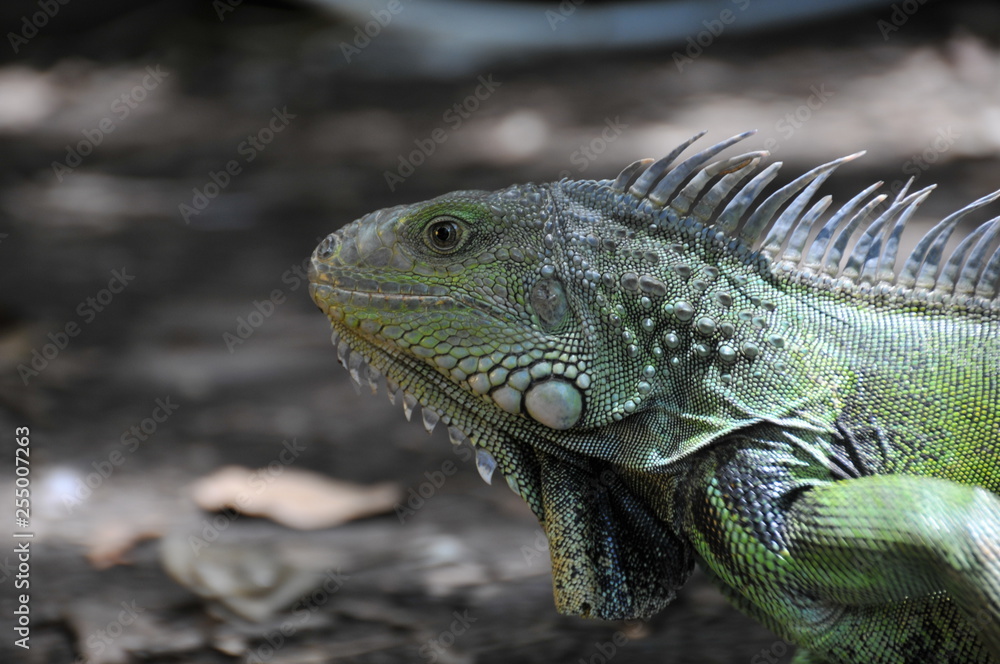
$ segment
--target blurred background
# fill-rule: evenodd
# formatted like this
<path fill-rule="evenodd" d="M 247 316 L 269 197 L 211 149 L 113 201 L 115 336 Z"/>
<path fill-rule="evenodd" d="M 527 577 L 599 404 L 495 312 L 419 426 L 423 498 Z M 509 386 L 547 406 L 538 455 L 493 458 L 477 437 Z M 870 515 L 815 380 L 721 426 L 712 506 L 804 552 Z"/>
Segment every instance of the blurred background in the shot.
<path fill-rule="evenodd" d="M 429 437 L 383 397 L 357 396 L 330 343 L 328 324 L 309 299 L 304 280 L 308 257 L 320 238 L 367 212 L 460 189 L 497 189 L 516 182 L 611 177 L 634 158 L 660 156 L 702 128 L 712 142 L 753 127 L 760 131 L 745 148 L 766 148 L 786 164 L 780 182 L 822 162 L 865 148 L 867 156 L 842 168 L 825 189 L 841 202 L 877 179 L 896 189 L 908 178 L 941 185 L 914 220 L 924 226 L 1000 185 L 1000 7 L 990 1 L 798 2 L 755 0 L 707 2 L 462 2 L 450 0 L 148 2 L 37 0 L 5 3 L 0 11 L 0 437 L 4 530 L 33 534 L 0 545 L 0 662 L 213 662 L 788 662 L 793 649 L 733 609 L 697 574 L 676 603 L 648 622 L 600 622 L 560 616 L 553 609 L 546 542 L 529 510 L 501 482 L 482 483 L 467 448 L 452 447 L 441 429 Z M 18 647 L 17 619 L 29 593 L 30 650 Z M 14 490 L 30 482 L 30 514 L 15 514 Z M 30 466 L 16 466 L 15 448 L 30 449 Z M 27 569 L 15 548 L 30 541 Z"/>

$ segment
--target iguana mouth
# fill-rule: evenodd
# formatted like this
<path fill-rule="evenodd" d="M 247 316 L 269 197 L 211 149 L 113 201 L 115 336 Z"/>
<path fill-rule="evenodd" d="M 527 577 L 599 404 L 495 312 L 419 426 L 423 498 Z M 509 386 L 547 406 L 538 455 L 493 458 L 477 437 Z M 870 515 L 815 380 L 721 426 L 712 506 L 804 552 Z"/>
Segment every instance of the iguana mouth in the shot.
<path fill-rule="evenodd" d="M 422 310 L 445 309 L 454 307 L 458 301 L 448 296 L 388 293 L 381 289 L 368 290 L 351 287 L 341 287 L 339 280 L 336 285 L 319 282 L 311 285 L 316 289 L 313 298 L 327 316 L 336 315 L 337 310 L 332 303 L 355 306 L 364 306 L 380 310 Z"/>
<path fill-rule="evenodd" d="M 473 428 L 460 426 L 452 414 L 468 412 L 472 396 L 460 389 L 430 366 L 404 353 L 387 341 L 381 344 L 363 335 L 343 322 L 343 313 L 333 303 L 352 296 L 355 292 L 322 283 L 314 268 L 311 272 L 310 294 L 317 306 L 326 314 L 332 325 L 332 342 L 337 351 L 338 362 L 348 372 L 357 392 L 366 384 L 374 396 L 382 386 L 391 404 L 401 403 L 405 417 L 411 422 L 414 411 L 420 406 L 422 423 L 427 433 L 432 433 L 440 421 L 447 426 L 450 441 L 456 446 L 469 445 L 474 449 L 477 469 L 484 481 L 491 484 L 493 474 L 498 465 L 495 455 L 502 456 L 504 451 L 494 448 L 492 452 L 479 444 L 480 435 L 466 433 Z M 442 302 L 442 297 L 409 295 L 404 298 L 410 302 L 430 304 Z M 508 477 L 508 483 L 516 493 L 521 494 L 521 488 Z M 387 301 L 399 301 L 401 296 L 381 295 Z M 372 297 L 379 294 L 361 293 Z"/>
<path fill-rule="evenodd" d="M 379 281 L 338 270 L 332 272 L 327 266 L 314 262 L 309 272 L 313 300 L 330 317 L 334 303 L 346 306 L 362 307 L 385 311 L 432 310 L 446 310 L 458 307 L 473 309 L 499 321 L 507 319 L 507 312 L 479 300 L 450 292 L 444 287 L 394 281 Z"/>

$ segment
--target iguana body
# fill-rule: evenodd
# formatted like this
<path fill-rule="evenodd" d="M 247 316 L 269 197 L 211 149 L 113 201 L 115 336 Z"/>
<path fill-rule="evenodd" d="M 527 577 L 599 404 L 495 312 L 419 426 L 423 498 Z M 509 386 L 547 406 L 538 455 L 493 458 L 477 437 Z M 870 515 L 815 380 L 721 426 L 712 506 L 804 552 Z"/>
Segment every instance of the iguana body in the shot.
<path fill-rule="evenodd" d="M 385 377 L 391 395 L 401 389 L 408 414 L 419 401 L 428 428 L 445 421 L 456 443 L 470 438 L 485 478 L 497 467 L 538 516 L 549 537 L 557 607 L 564 612 L 604 618 L 648 617 L 671 600 L 697 560 L 737 606 L 801 648 L 796 662 L 1000 662 L 1000 255 L 1000 220 L 987 221 L 946 257 L 943 247 L 959 218 L 1000 196 L 1000 192 L 974 202 L 928 232 L 905 262 L 895 256 L 907 220 L 930 191 L 900 192 L 891 203 L 868 188 L 824 221 L 829 196 L 811 204 L 817 188 L 844 159 L 820 167 L 755 203 L 781 164 L 759 169 L 762 151 L 713 162 L 718 153 L 747 135 L 740 135 L 671 166 L 690 141 L 659 162 L 637 161 L 615 179 L 516 186 L 494 193 L 466 191 L 370 214 L 327 238 L 314 253 L 312 296 L 332 322 L 341 360 L 357 382 Z"/>

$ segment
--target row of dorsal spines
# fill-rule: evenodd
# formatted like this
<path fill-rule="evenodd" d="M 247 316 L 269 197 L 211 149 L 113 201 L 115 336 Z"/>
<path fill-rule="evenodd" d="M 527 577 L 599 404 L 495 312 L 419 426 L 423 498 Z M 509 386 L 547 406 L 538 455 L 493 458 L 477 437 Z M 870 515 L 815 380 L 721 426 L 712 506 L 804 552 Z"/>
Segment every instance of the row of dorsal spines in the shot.
<path fill-rule="evenodd" d="M 736 237 L 747 247 L 758 247 L 777 272 L 796 273 L 798 277 L 825 276 L 864 286 L 894 285 L 906 291 L 980 298 L 983 302 L 995 301 L 1000 277 L 1000 247 L 993 247 L 1000 234 L 1000 217 L 987 221 L 964 239 L 944 262 L 946 244 L 959 221 L 972 212 L 1000 198 L 1000 190 L 983 197 L 952 214 L 926 232 L 898 270 L 896 266 L 901 237 L 915 211 L 934 189 L 934 185 L 909 193 L 912 178 L 886 207 L 887 194 L 873 195 L 883 183 L 878 182 L 863 190 L 828 217 L 806 250 L 806 243 L 833 200 L 827 195 L 812 203 L 817 191 L 839 165 L 863 155 L 863 151 L 820 165 L 775 191 L 754 207 L 755 201 L 781 168 L 781 161 L 757 170 L 767 151 L 755 151 L 711 162 L 717 154 L 756 132 L 750 131 L 731 137 L 674 165 L 676 158 L 705 132 L 699 133 L 659 160 L 643 159 L 628 165 L 609 186 L 614 192 L 631 195 L 637 202 L 645 201 L 680 218 L 693 218 L 713 230 L 719 239 Z M 864 223 L 864 228 L 845 260 L 846 248 Z"/>

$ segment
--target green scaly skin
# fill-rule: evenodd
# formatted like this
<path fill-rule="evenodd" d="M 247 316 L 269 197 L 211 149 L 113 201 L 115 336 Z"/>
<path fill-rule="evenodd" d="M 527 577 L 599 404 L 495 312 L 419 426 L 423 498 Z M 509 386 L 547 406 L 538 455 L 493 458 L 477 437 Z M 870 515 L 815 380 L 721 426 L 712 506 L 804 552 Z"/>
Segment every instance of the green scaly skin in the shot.
<path fill-rule="evenodd" d="M 998 197 L 985 197 L 934 227 L 901 266 L 896 265 L 897 238 L 929 190 L 899 193 L 893 202 L 866 190 L 825 221 L 829 196 L 809 206 L 817 188 L 843 160 L 820 166 L 755 205 L 754 201 L 779 167 L 758 168 L 763 151 L 710 162 L 742 134 L 669 168 L 686 143 L 665 160 L 636 162 L 614 179 L 515 186 L 499 192 L 464 191 L 367 215 L 328 237 L 314 253 L 311 296 L 331 320 L 341 359 L 356 381 L 385 379 L 391 395 L 401 390 L 408 410 L 420 403 L 426 427 L 445 422 L 455 442 L 471 439 L 484 477 L 497 468 L 532 508 L 549 536 L 557 608 L 565 613 L 612 619 L 647 617 L 669 603 L 697 560 L 734 604 L 800 648 L 796 662 L 1000 662 L 1000 324 L 998 222 L 987 222 L 946 258 L 941 251 L 957 219 Z"/>

